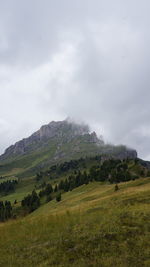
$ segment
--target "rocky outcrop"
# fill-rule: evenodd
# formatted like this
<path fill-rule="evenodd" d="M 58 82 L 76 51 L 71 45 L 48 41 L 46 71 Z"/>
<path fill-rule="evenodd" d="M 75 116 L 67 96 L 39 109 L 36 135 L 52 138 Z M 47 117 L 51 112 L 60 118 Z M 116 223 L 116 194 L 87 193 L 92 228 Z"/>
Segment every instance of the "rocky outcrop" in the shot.
<path fill-rule="evenodd" d="M 127 158 L 130 159 L 136 159 L 138 155 L 137 156 L 137 151 L 136 150 L 128 149 L 126 148 L 125 150 L 119 153 L 118 154 L 118 158 L 122 160 Z"/>
<path fill-rule="evenodd" d="M 53 121 L 48 124 L 43 126 L 29 137 L 21 140 L 8 148 L 6 150 L 4 154 L 0 156 L 0 160 L 3 160 L 14 155 L 22 155 L 27 153 L 38 148 L 41 148 L 45 144 L 51 139 L 57 140 L 59 142 L 60 140 L 60 143 L 65 142 L 70 142 L 74 137 L 79 136 L 89 135 L 90 137 L 89 131 L 89 127 L 86 125 L 82 125 L 70 122 L 66 120 L 62 121 L 58 121 L 58 122 Z M 95 140 L 96 142 L 96 136 L 92 134 L 91 135 L 91 140 Z"/>
<path fill-rule="evenodd" d="M 122 146 L 122 151 L 118 152 L 120 151 L 116 151 L 115 154 L 113 151 L 108 154 L 107 153 L 104 155 L 102 155 L 101 160 L 102 163 L 107 160 L 114 159 L 118 159 L 122 160 L 127 159 L 136 159 L 138 155 L 137 156 L 137 151 L 135 150 L 129 149 L 125 147 Z"/>
<path fill-rule="evenodd" d="M 124 146 L 120 146 L 106 145 L 101 138 L 98 138 L 95 132 L 90 133 L 89 126 L 75 123 L 65 120 L 63 121 L 59 121 L 57 122 L 53 121 L 48 124 L 43 126 L 37 131 L 27 138 L 23 139 L 15 144 L 6 149 L 5 153 L 0 156 L 0 161 L 8 160 L 18 158 L 28 154 L 33 155 L 32 153 L 40 152 L 45 153 L 52 150 L 51 156 L 47 156 L 47 162 L 51 162 L 56 161 L 70 159 L 75 157 L 88 156 L 96 154 L 106 155 L 110 155 L 121 159 L 130 158 L 136 158 L 138 153 L 134 150 L 129 149 Z M 41 163 L 44 164 L 44 162 Z"/>

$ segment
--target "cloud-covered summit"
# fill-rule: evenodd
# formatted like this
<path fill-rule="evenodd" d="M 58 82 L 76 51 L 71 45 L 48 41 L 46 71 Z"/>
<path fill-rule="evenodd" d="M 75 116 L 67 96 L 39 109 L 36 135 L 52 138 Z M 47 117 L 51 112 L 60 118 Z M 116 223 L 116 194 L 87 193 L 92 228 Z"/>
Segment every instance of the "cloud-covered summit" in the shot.
<path fill-rule="evenodd" d="M 124 1 L 116 0 L 112 1 L 90 0 L 75 1 L 71 0 L 54 1 L 48 0 L 15 1 L 8 0 L 0 2 L 0 126 L 0 151 L 18 140 L 31 134 L 42 125 L 53 120 L 62 120 L 68 116 L 87 123 L 100 134 L 104 135 L 104 140 L 117 144 L 123 143 L 138 150 L 141 158 L 150 159 L 149 145 L 150 141 L 150 125 L 149 121 L 150 107 L 149 103 L 150 95 L 150 82 L 149 78 L 150 64 L 150 56 L 149 52 L 150 42 L 149 28 L 150 24 L 149 12 L 150 4 L 148 0 Z"/>

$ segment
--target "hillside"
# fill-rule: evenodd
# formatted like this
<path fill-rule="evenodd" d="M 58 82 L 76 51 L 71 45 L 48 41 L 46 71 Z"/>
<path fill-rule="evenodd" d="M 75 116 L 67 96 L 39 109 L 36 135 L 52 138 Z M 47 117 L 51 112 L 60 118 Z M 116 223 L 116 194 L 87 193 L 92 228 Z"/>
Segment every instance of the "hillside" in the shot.
<path fill-rule="evenodd" d="M 25 179 L 18 178 L 15 176 L 4 177 L 0 177 L 0 184 L 5 183 L 9 180 L 18 180 L 18 183 L 15 187 L 14 191 L 0 193 L 0 197 L 2 201 L 9 200 L 13 203 L 16 199 L 19 204 L 21 200 L 35 189 L 39 192 L 41 190 L 46 187 L 47 184 L 52 184 L 53 187 L 58 184 L 63 180 L 64 181 L 70 177 L 72 177 L 71 180 L 75 181 L 79 173 L 88 175 L 88 180 L 83 177 L 80 179 L 86 182 L 95 181 L 104 181 L 108 183 L 117 183 L 121 181 L 126 181 L 138 179 L 140 177 L 146 177 L 150 175 L 150 171 L 145 165 L 144 167 L 145 162 L 139 159 L 129 159 L 123 160 L 114 159 L 114 155 L 111 159 L 110 155 L 98 155 L 96 156 L 77 159 L 50 166 L 48 168 L 40 170 L 40 172 L 36 172 L 31 178 L 30 176 Z"/>
<path fill-rule="evenodd" d="M 104 154 L 108 154 L 121 159 L 126 158 L 136 158 L 138 153 L 134 150 L 129 149 L 124 146 L 117 146 L 109 145 L 105 144 L 102 140 L 98 138 L 95 132 L 91 133 L 87 125 L 82 125 L 68 121 L 69 120 L 63 120 L 65 121 L 52 122 L 47 125 L 42 126 L 37 132 L 33 133 L 30 137 L 23 139 L 15 144 L 6 149 L 5 153 L 0 156 L 0 175 L 10 176 L 11 175 L 16 175 L 22 177 L 26 177 L 30 176 L 34 174 L 39 170 L 55 164 L 66 161 L 72 159 L 77 159 L 81 157 L 97 155 Z"/>
<path fill-rule="evenodd" d="M 20 141 L 6 150 L 0 159 L 0 237 L 1 241 L 0 260 L 0 266 L 30 266 L 53 266 L 64 267 L 77 266 L 82 267 L 89 266 L 100 267 L 121 266 L 125 267 L 136 266 L 149 266 L 150 262 L 149 256 L 150 252 L 148 245 L 150 241 L 149 234 L 150 173 L 149 162 L 138 159 L 136 151 L 122 146 L 107 145 L 97 137 L 96 133 L 90 133 L 88 127 L 79 125 L 65 121 L 63 122 L 53 122 L 45 126 L 28 138 Z"/>
<path fill-rule="evenodd" d="M 143 178 L 138 180 L 119 184 L 119 190 L 114 193 L 114 185 L 93 182 L 87 185 L 84 185 L 70 192 L 64 194 L 61 202 L 58 203 L 54 200 L 44 205 L 36 211 L 23 219 L 13 220 L 0 225 L 0 241 L 1 245 L 0 256 L 0 266 L 10 266 L 14 267 L 27 266 L 53 266 L 64 267 L 77 266 L 81 267 L 90 266 L 98 267 L 101 266 L 108 267 L 112 266 L 123 267 L 134 266 L 138 267 L 150 265 L 150 247 L 149 249 L 150 237 L 149 221 L 150 219 L 149 207 L 150 199 L 150 182 L 149 178 Z"/>
<path fill-rule="evenodd" d="M 0 177 L 0 238 L 1 245 L 0 256 L 0 266 L 10 266 L 14 267 L 27 266 L 53 266 L 64 267 L 77 266 L 81 267 L 90 266 L 98 267 L 101 266 L 108 267 L 115 266 L 119 267 L 142 266 L 149 266 L 150 262 L 149 256 L 150 250 L 148 245 L 150 241 L 150 235 L 149 223 L 150 215 L 149 211 L 150 197 L 150 171 L 147 167 L 148 163 L 136 158 L 134 159 L 125 159 L 121 160 L 111 155 L 107 154 L 67 161 L 50 166 L 36 174 L 36 176 L 25 179 L 10 178 L 4 177 Z M 10 185 L 14 187 L 12 192 Z M 62 197 L 58 200 L 59 195 Z"/>

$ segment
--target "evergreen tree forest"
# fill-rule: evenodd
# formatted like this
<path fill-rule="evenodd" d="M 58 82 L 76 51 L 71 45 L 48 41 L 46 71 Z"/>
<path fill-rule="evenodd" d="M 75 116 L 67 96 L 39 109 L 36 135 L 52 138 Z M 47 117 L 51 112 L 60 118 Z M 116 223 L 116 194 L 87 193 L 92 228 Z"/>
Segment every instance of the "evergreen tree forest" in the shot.
<path fill-rule="evenodd" d="M 15 188 L 18 183 L 18 181 L 16 180 L 9 180 L 5 181 L 1 183 L 0 184 L 0 193 L 7 194 L 11 192 L 15 191 Z"/>
<path fill-rule="evenodd" d="M 32 193 L 25 196 L 21 203 L 21 208 L 24 215 L 25 215 L 34 211 L 41 205 L 50 201 L 54 199 L 59 203 L 62 199 L 62 193 L 70 191 L 80 186 L 89 184 L 91 182 L 103 182 L 114 184 L 116 184 L 115 191 L 119 190 L 118 189 L 118 184 L 121 182 L 125 182 L 139 178 L 141 174 L 145 175 L 146 171 L 148 176 L 149 172 L 145 167 L 141 166 L 137 159 L 133 160 L 108 159 L 102 160 L 100 156 L 76 160 L 71 160 L 70 162 L 66 162 L 59 165 L 54 165 L 49 169 L 45 171 L 40 171 L 36 176 L 36 183 L 35 187 L 37 190 L 41 189 L 38 193 L 33 189 Z M 1 200 L 0 205 L 0 221 L 4 221 L 12 217 L 12 207 L 9 201 L 2 202 Z M 0 183 L 0 193 L 7 194 L 14 191 L 18 181 L 13 180 Z M 56 174 L 58 175 L 55 183 L 48 183 L 43 179 L 47 174 L 47 179 L 55 179 Z M 14 204 L 14 209 L 18 208 L 17 200 Z M 132 171 L 137 168 L 138 172 Z M 130 169 L 131 165 L 135 168 Z"/>
<path fill-rule="evenodd" d="M 102 164 L 99 157 L 95 157 L 94 160 L 99 161 L 99 163 L 100 164 L 94 165 L 89 169 L 82 169 L 82 171 L 78 170 L 74 171 L 74 165 L 71 160 L 71 165 L 65 163 L 65 165 L 61 164 L 61 169 L 63 165 L 64 166 L 69 166 L 69 170 L 73 165 L 73 170 L 72 174 L 67 177 L 69 178 L 62 179 L 54 186 L 53 186 L 49 183 L 45 185 L 44 189 L 42 189 L 39 193 L 39 198 L 43 198 L 45 195 L 47 203 L 56 197 L 56 201 L 60 201 L 62 197 L 58 197 L 61 193 L 71 191 L 75 188 L 76 188 L 82 185 L 87 184 L 93 181 L 101 182 L 105 182 L 117 184 L 121 182 L 124 182 L 137 179 L 138 175 L 133 174 L 129 169 L 128 164 L 131 161 L 125 160 L 122 161 L 117 159 L 113 159 L 105 160 Z M 59 169 L 59 166 L 54 165 L 52 168 L 54 170 Z M 83 165 L 84 161 L 83 158 L 82 160 L 74 161 L 78 163 L 78 164 L 82 162 Z M 137 162 L 134 163 L 137 164 Z"/>
<path fill-rule="evenodd" d="M 11 219 L 12 213 L 12 209 L 11 202 L 9 201 L 4 201 L 6 202 L 0 201 L 0 221 L 3 222 L 9 219 L 10 217 Z"/>
<path fill-rule="evenodd" d="M 40 205 L 40 199 L 35 190 L 34 191 L 33 189 L 32 194 L 30 194 L 22 200 L 21 204 L 24 210 L 28 213 L 32 212 L 37 209 Z"/>

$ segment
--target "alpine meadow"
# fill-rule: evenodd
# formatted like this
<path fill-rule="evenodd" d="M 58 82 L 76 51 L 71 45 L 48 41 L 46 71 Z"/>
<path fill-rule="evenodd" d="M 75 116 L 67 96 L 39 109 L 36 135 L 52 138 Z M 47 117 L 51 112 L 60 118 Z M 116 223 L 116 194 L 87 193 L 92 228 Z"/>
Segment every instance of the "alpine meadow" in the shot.
<path fill-rule="evenodd" d="M 58 1 L 42 0 L 0 1 L 0 267 L 136 267 L 150 267 L 150 126 L 149 121 L 150 107 L 149 103 L 150 95 L 149 85 L 150 59 L 149 49 L 150 43 L 149 33 L 150 21 L 149 13 L 150 5 L 149 0 L 135 0 L 129 1 L 111 0 L 64 0 Z"/>

